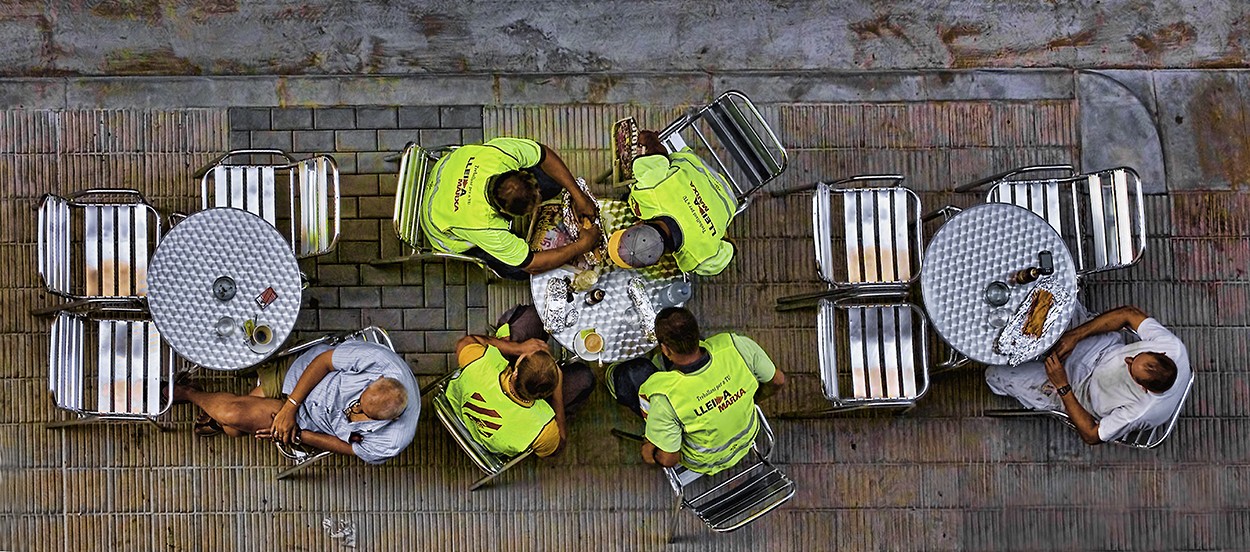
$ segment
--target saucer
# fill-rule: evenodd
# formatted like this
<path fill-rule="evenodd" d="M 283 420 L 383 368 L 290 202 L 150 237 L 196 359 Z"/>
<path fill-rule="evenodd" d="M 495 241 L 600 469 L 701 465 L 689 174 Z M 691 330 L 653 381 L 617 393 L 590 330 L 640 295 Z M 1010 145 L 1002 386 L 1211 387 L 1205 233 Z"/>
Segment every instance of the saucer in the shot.
<path fill-rule="evenodd" d="M 577 356 L 583 360 L 590 361 L 595 361 L 599 359 L 602 354 L 602 348 L 600 351 L 592 353 L 586 350 L 584 343 L 585 334 L 589 332 L 587 330 L 583 330 L 574 338 L 574 351 Z"/>
<path fill-rule="evenodd" d="M 271 340 L 268 344 L 262 345 L 250 342 L 246 345 L 250 350 L 258 354 L 267 354 L 273 351 L 277 346 L 277 341 Z"/>

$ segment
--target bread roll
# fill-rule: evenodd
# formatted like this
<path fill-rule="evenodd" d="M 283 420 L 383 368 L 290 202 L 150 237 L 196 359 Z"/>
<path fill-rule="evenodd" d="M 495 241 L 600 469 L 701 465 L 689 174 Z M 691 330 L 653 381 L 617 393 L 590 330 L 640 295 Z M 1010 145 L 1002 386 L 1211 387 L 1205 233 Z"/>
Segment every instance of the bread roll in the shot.
<path fill-rule="evenodd" d="M 1047 290 L 1039 288 L 1034 296 L 1028 312 L 1028 315 L 1022 330 L 1023 334 L 1037 338 L 1042 336 L 1046 319 L 1049 312 L 1053 306 L 1054 302 L 1054 295 Z"/>

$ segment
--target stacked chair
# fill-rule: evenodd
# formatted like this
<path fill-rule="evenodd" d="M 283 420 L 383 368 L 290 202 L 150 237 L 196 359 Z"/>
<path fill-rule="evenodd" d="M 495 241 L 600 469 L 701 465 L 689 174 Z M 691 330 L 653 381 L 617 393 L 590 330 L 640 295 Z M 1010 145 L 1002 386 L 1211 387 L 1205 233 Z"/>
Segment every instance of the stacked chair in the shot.
<path fill-rule="evenodd" d="M 103 420 L 139 420 L 153 422 L 171 407 L 174 357 L 146 314 L 147 264 L 161 237 L 161 216 L 138 191 L 126 189 L 91 189 L 63 197 L 50 194 L 43 196 L 38 215 L 38 270 L 45 287 L 58 301 L 51 306 L 33 310 L 36 315 L 54 315 L 49 348 L 49 388 L 57 406 L 75 415 L 71 420 L 49 423 L 48 427 L 62 427 Z"/>
<path fill-rule="evenodd" d="M 918 195 L 900 184 L 905 179 L 899 175 L 865 175 L 837 181 L 816 183 L 813 199 L 813 220 L 816 269 L 827 290 L 778 299 L 778 310 L 816 307 L 817 315 L 818 354 L 823 393 L 831 406 L 820 411 L 791 413 L 785 416 L 808 416 L 866 407 L 912 407 L 929 387 L 928 322 L 923 310 L 908 301 L 911 286 L 919 275 L 922 249 L 921 207 Z"/>

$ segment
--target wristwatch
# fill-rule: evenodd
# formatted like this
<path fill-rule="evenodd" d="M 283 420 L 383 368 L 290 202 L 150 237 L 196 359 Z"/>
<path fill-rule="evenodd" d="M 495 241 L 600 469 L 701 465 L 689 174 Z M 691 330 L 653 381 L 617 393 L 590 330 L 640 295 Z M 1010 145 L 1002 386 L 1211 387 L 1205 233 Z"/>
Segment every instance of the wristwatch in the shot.
<path fill-rule="evenodd" d="M 1057 392 L 1060 397 L 1066 396 L 1067 394 L 1071 392 L 1071 385 L 1065 385 L 1057 389 Z"/>

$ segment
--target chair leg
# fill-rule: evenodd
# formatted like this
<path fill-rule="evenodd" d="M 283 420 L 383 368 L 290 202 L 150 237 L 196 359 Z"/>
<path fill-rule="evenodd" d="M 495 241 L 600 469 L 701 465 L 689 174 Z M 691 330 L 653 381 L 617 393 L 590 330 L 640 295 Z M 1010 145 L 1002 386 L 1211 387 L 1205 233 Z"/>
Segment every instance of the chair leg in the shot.
<path fill-rule="evenodd" d="M 769 417 L 779 419 L 804 419 L 823 418 L 835 413 L 852 409 L 840 409 L 831 407 L 823 409 L 806 411 L 794 411 L 776 414 Z"/>
<path fill-rule="evenodd" d="M 675 497 L 675 504 L 670 517 L 666 539 L 666 543 L 671 544 L 677 541 L 677 527 L 683 504 L 683 498 L 680 494 Z"/>
<path fill-rule="evenodd" d="M 300 471 L 314 464 L 327 458 L 333 453 L 329 451 L 322 451 L 305 460 L 283 470 L 277 476 L 277 480 L 283 480 Z"/>
<path fill-rule="evenodd" d="M 1038 416 L 1046 416 L 1048 412 L 1021 408 L 1019 409 L 988 409 L 984 411 L 984 415 L 994 417 L 1015 417 Z"/>
<path fill-rule="evenodd" d="M 59 429 L 83 425 L 94 423 L 100 420 L 97 416 L 78 416 L 77 417 L 65 420 L 58 421 L 45 424 L 45 429 Z"/>
<path fill-rule="evenodd" d="M 407 262 L 424 258 L 423 256 L 417 255 L 407 255 L 405 256 L 370 260 L 368 265 L 376 266 L 407 263 Z"/>

